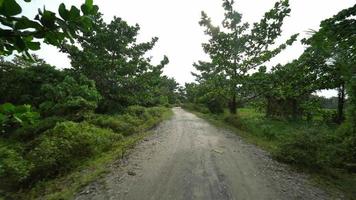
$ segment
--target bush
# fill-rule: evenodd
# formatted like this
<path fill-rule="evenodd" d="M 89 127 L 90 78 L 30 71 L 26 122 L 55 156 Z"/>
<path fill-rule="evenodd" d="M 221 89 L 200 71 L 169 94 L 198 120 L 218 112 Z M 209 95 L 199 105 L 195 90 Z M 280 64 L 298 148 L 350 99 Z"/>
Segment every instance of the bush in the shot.
<path fill-rule="evenodd" d="M 151 116 L 155 118 L 159 118 L 162 117 L 163 114 L 166 110 L 166 108 L 158 107 L 149 107 L 151 108 L 147 108 L 147 113 Z"/>
<path fill-rule="evenodd" d="M 97 107 L 97 105 L 101 97 L 98 91 L 96 90 L 95 83 L 91 80 L 82 75 L 76 79 L 70 76 L 66 76 L 64 80 L 60 83 L 55 85 L 53 84 L 46 84 L 42 86 L 42 90 L 46 97 L 47 101 L 43 102 L 40 106 L 41 113 L 45 116 L 51 116 L 55 115 L 64 116 L 69 116 L 76 120 L 81 118 L 85 114 L 89 112 L 93 112 Z"/>
<path fill-rule="evenodd" d="M 278 146 L 276 151 L 274 152 L 274 156 L 279 160 L 284 162 L 314 169 L 320 169 L 329 167 L 336 164 L 336 158 L 339 153 L 338 152 L 339 148 L 335 148 L 334 139 L 324 132 L 320 130 L 314 129 L 307 129 L 293 134 L 284 139 Z"/>
<path fill-rule="evenodd" d="M 50 117 L 39 121 L 38 123 L 31 125 L 27 125 L 18 129 L 13 133 L 11 138 L 15 139 L 18 141 L 20 141 L 25 142 L 30 141 L 41 135 L 44 132 L 55 127 L 57 123 L 66 121 L 67 120 L 61 117 Z"/>
<path fill-rule="evenodd" d="M 344 150 L 343 157 L 345 162 L 348 163 L 356 164 L 356 136 L 353 132 L 353 127 L 350 121 L 347 121 L 338 127 L 337 132 L 337 136 L 338 138 L 342 138 L 342 147 L 340 147 Z"/>
<path fill-rule="evenodd" d="M 138 118 L 128 115 L 109 116 L 107 115 L 94 115 L 88 121 L 93 124 L 102 128 L 108 128 L 112 130 L 117 133 L 127 136 L 137 132 L 139 123 L 141 123 L 141 121 L 138 123 L 133 123 L 134 121 L 138 121 Z"/>
<path fill-rule="evenodd" d="M 150 118 L 149 114 L 147 112 L 147 108 L 140 106 L 129 106 L 126 110 L 125 114 L 126 113 L 128 115 L 134 116 L 140 119 L 146 120 Z"/>
<path fill-rule="evenodd" d="M 227 115 L 224 119 L 225 122 L 233 126 L 242 130 L 246 130 L 247 127 L 246 127 L 243 122 L 242 124 L 242 120 L 238 115 L 233 115 L 231 114 Z"/>
<path fill-rule="evenodd" d="M 0 180 L 1 178 L 0 184 L 0 188 L 4 188 L 15 189 L 14 187 L 23 181 L 28 177 L 30 170 L 33 166 L 28 161 L 23 158 L 22 154 L 23 150 L 19 145 L 2 142 L 0 142 Z"/>
<path fill-rule="evenodd" d="M 213 98 L 214 99 L 210 99 L 206 104 L 210 112 L 214 114 L 219 114 L 224 113 L 224 105 L 223 101 L 219 99 Z"/>
<path fill-rule="evenodd" d="M 97 126 L 104 128 L 108 128 L 112 130 L 117 133 L 121 134 L 125 136 L 128 136 L 146 129 L 152 126 L 155 121 L 162 116 L 166 109 L 162 107 L 155 107 L 147 108 L 139 106 L 131 106 L 126 109 L 125 114 L 121 115 L 112 116 L 106 115 L 91 115 L 88 119 L 89 123 L 91 123 Z"/>
<path fill-rule="evenodd" d="M 76 165 L 81 160 L 91 156 L 109 149 L 115 141 L 119 140 L 123 137 L 106 129 L 102 129 L 86 123 L 63 122 L 56 125 L 55 128 L 48 131 L 39 137 L 35 142 L 35 147 L 31 150 L 27 156 L 34 164 L 34 168 L 31 173 L 35 180 L 38 178 L 52 175 L 62 171 L 70 169 Z"/>
<path fill-rule="evenodd" d="M 182 107 L 185 109 L 195 111 L 206 114 L 210 112 L 208 108 L 203 105 L 199 104 L 187 103 L 188 104 L 184 104 Z"/>
<path fill-rule="evenodd" d="M 35 124 L 38 120 L 40 116 L 38 112 L 33 112 L 31 106 L 29 105 L 14 106 L 14 105 L 10 103 L 6 103 L 1 105 L 0 106 L 0 135 L 8 134 L 13 131 L 22 126 L 31 125 Z"/>
<path fill-rule="evenodd" d="M 276 139 L 276 134 L 272 127 L 268 125 L 264 125 L 261 127 L 261 131 L 262 137 L 263 137 L 270 141 Z"/>

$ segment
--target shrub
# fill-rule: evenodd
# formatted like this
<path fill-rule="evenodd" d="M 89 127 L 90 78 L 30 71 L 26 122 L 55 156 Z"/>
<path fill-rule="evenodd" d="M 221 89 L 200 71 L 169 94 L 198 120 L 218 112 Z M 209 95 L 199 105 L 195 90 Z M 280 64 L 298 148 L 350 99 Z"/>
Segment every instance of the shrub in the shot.
<path fill-rule="evenodd" d="M 246 126 L 242 123 L 242 119 L 237 115 L 234 115 L 231 114 L 227 115 L 224 119 L 225 122 L 233 126 L 242 130 L 246 130 Z"/>
<path fill-rule="evenodd" d="M 224 102 L 222 100 L 215 98 L 211 99 L 206 103 L 206 104 L 210 112 L 214 114 L 220 114 L 224 112 Z"/>
<path fill-rule="evenodd" d="M 0 184 L 0 188 L 4 188 L 15 189 L 14 187 L 23 181 L 28 177 L 30 170 L 32 166 L 28 161 L 23 158 L 22 153 L 23 150 L 19 145 L 2 142 L 0 142 L 0 180 L 1 178 Z"/>
<path fill-rule="evenodd" d="M 31 172 L 32 176 L 38 177 L 35 180 L 40 177 L 52 175 L 62 171 L 70 169 L 76 165 L 78 161 L 109 149 L 114 141 L 120 140 L 123 137 L 106 129 L 102 129 L 86 123 L 63 122 L 56 125 L 55 128 L 48 131 L 40 136 L 35 142 L 34 148 L 29 152 L 27 156 L 34 164 L 34 168 Z"/>
<path fill-rule="evenodd" d="M 147 108 L 140 106 L 129 106 L 126 110 L 125 114 L 126 113 L 128 115 L 134 116 L 140 119 L 142 119 L 146 120 L 150 118 L 149 114 L 147 112 Z"/>
<path fill-rule="evenodd" d="M 51 117 L 38 121 L 38 123 L 24 126 L 18 129 L 12 134 L 12 138 L 16 139 L 18 141 L 26 142 L 34 139 L 40 135 L 44 132 L 55 127 L 57 123 L 67 121 L 63 118 L 54 116 L 56 117 Z"/>
<path fill-rule="evenodd" d="M 347 121 L 338 127 L 337 132 L 337 136 L 338 138 L 342 138 L 342 147 L 341 147 L 344 151 L 344 152 L 342 157 L 344 158 L 344 162 L 348 163 L 352 163 L 355 164 L 356 162 L 356 136 L 353 131 L 353 127 L 350 121 Z"/>
<path fill-rule="evenodd" d="M 314 129 L 307 129 L 293 134 L 282 140 L 278 146 L 276 151 L 274 152 L 274 156 L 279 160 L 288 163 L 306 167 L 313 169 L 318 169 L 330 167 L 334 162 L 334 158 L 337 153 L 335 148 L 330 148 L 329 144 L 334 140 L 326 133 L 320 130 Z"/>
<path fill-rule="evenodd" d="M 189 110 L 195 111 L 206 114 L 210 112 L 208 108 L 201 104 L 200 104 L 186 103 L 188 104 L 184 104 L 182 107 Z"/>
<path fill-rule="evenodd" d="M 139 106 L 131 106 L 126 109 L 125 114 L 113 116 L 105 115 L 91 115 L 88 119 L 89 123 L 91 123 L 97 126 L 104 128 L 108 128 L 112 130 L 117 133 L 121 134 L 125 136 L 128 136 L 143 130 L 153 125 L 156 120 L 161 117 L 165 110 L 165 108 L 161 107 L 155 107 L 147 108 Z"/>
<path fill-rule="evenodd" d="M 8 134 L 14 130 L 22 126 L 31 125 L 35 124 L 38 120 L 40 116 L 38 112 L 33 112 L 31 106 L 29 105 L 14 106 L 14 105 L 10 103 L 6 103 L 1 105 L 0 106 L 0 134 Z"/>
<path fill-rule="evenodd" d="M 151 108 L 147 108 L 147 110 L 148 114 L 155 118 L 157 118 L 161 117 L 163 113 L 164 113 L 166 109 L 161 107 L 149 107 Z"/>
<path fill-rule="evenodd" d="M 268 125 L 263 125 L 261 128 L 261 132 L 262 136 L 268 140 L 272 140 L 276 139 L 276 134 L 272 127 Z"/>
<path fill-rule="evenodd" d="M 47 101 L 43 102 L 40 106 L 41 113 L 46 116 L 58 115 L 63 116 L 70 116 L 74 118 L 80 118 L 86 113 L 94 111 L 97 108 L 98 101 L 102 98 L 96 89 L 94 82 L 82 75 L 76 79 L 70 76 L 66 76 L 64 80 L 60 83 L 56 85 L 50 84 L 46 84 L 42 86 L 42 90 L 46 97 Z"/>

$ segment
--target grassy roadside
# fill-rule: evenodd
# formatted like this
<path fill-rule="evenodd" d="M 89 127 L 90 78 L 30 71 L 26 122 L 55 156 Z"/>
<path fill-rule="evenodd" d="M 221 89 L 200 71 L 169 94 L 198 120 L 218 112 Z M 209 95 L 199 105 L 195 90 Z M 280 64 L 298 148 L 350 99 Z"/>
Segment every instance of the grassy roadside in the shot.
<path fill-rule="evenodd" d="M 61 175 L 54 179 L 37 183 L 32 189 L 19 192 L 16 196 L 16 199 L 38 199 L 39 197 L 42 199 L 51 199 L 55 200 L 62 199 L 73 199 L 74 195 L 82 188 L 100 177 L 107 172 L 109 165 L 114 161 L 123 157 L 127 151 L 127 150 L 132 148 L 140 141 L 152 133 L 151 129 L 161 122 L 170 118 L 173 114 L 170 108 L 159 118 L 150 122 L 148 126 L 147 124 L 142 131 L 127 137 L 114 144 L 112 150 L 107 151 L 85 161 L 69 173 Z"/>
<path fill-rule="evenodd" d="M 322 133 L 331 134 L 336 131 L 336 127 L 330 126 L 323 126 L 319 124 L 314 124 L 306 122 L 293 122 L 274 120 L 264 118 L 262 114 L 251 109 L 240 109 L 239 112 L 238 117 L 233 117 L 226 113 L 219 115 L 215 115 L 205 111 L 202 109 L 198 111 L 191 107 L 183 107 L 183 108 L 191 112 L 217 126 L 229 129 L 243 138 L 248 142 L 256 145 L 272 154 L 275 159 L 278 151 L 280 152 L 280 144 L 291 138 L 289 138 L 291 134 L 305 133 L 310 134 L 309 130 L 316 129 Z M 336 195 L 342 193 L 344 194 L 346 199 L 356 199 L 356 177 L 355 173 L 348 173 L 343 170 L 340 170 L 336 168 L 326 169 L 313 168 L 309 166 L 295 164 L 291 163 L 291 166 L 296 170 L 306 172 L 310 175 L 311 182 L 324 188 L 332 194 Z"/>

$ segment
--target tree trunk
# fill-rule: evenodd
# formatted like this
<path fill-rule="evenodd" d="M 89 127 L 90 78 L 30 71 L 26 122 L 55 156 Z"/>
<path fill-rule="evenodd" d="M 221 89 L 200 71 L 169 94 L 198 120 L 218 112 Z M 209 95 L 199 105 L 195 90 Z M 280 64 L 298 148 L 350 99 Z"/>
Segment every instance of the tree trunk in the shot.
<path fill-rule="evenodd" d="M 344 83 L 342 83 L 338 90 L 338 102 L 337 117 L 336 122 L 340 124 L 341 123 L 343 122 L 344 118 L 344 112 L 345 96 L 345 90 Z"/>
<path fill-rule="evenodd" d="M 236 94 L 233 94 L 232 100 L 230 101 L 229 108 L 231 114 L 236 114 L 237 112 L 237 103 Z"/>

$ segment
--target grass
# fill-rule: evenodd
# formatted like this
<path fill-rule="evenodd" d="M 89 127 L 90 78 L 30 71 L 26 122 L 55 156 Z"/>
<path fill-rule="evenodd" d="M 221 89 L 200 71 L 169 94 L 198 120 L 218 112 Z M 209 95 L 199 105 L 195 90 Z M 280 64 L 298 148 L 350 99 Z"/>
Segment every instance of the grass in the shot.
<path fill-rule="evenodd" d="M 66 199 L 72 199 L 78 191 L 90 183 L 98 179 L 108 172 L 109 166 L 112 163 L 116 160 L 120 159 L 127 154 L 127 151 L 135 146 L 140 141 L 152 133 L 151 129 L 159 123 L 170 118 L 173 113 L 170 109 L 154 122 L 150 122 L 150 126 L 146 126 L 144 131 L 131 135 L 116 143 L 114 145 L 112 149 L 87 160 L 80 164 L 77 168 L 66 174 L 59 175 L 57 178 L 50 180 L 37 183 L 33 188 L 19 192 L 14 199 L 38 199 L 38 198 L 51 200 Z"/>
<path fill-rule="evenodd" d="M 290 139 L 292 134 L 308 133 L 312 130 L 316 130 L 322 134 L 333 135 L 337 129 L 337 126 L 324 124 L 317 120 L 311 122 L 305 121 L 293 121 L 270 119 L 266 118 L 264 114 L 254 109 L 246 108 L 238 109 L 238 116 L 232 116 L 226 111 L 224 114 L 216 115 L 209 113 L 198 112 L 190 106 L 182 106 L 186 109 L 200 117 L 219 127 L 228 128 L 242 137 L 248 142 L 256 145 L 274 155 L 279 149 L 281 144 Z M 343 193 L 347 199 L 356 199 L 356 174 L 349 173 L 336 168 L 324 169 L 313 169 L 309 167 L 292 164 L 291 166 L 296 170 L 307 172 L 310 176 L 312 183 L 320 185 L 332 194 Z"/>

